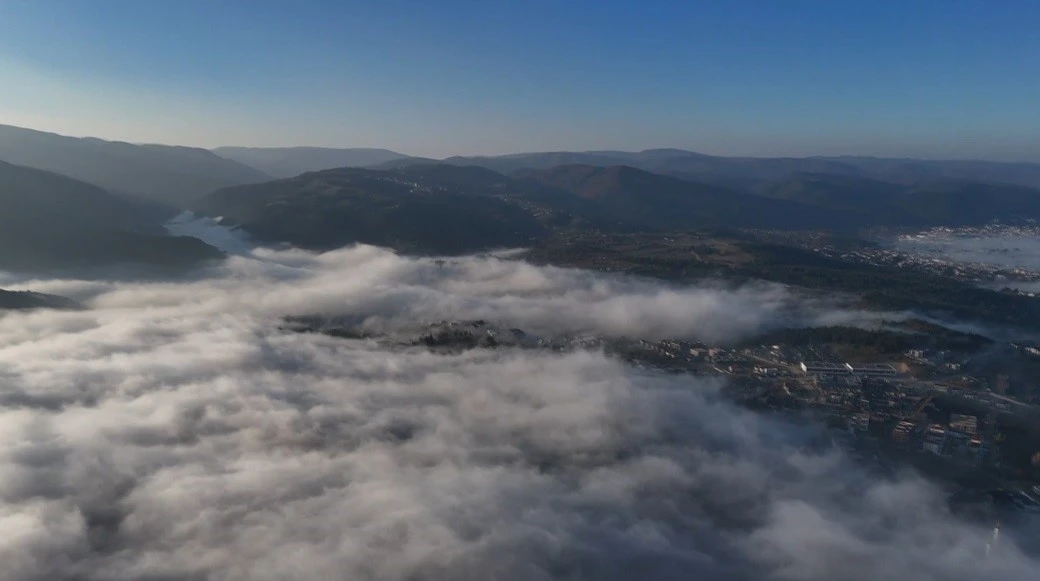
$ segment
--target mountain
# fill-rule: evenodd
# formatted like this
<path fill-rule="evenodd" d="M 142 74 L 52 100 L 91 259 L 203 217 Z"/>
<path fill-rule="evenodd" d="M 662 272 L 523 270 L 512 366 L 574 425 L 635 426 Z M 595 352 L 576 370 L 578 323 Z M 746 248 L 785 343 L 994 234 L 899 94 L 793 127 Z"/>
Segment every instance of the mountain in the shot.
<path fill-rule="evenodd" d="M 241 227 L 260 240 L 271 242 L 286 242 L 311 249 L 330 249 L 353 243 L 364 243 L 391 247 L 402 251 L 429 254 L 457 254 L 493 248 L 525 245 L 545 233 L 545 227 L 531 211 L 515 201 L 506 187 L 510 178 L 479 168 L 419 166 L 403 170 L 383 171 L 347 168 L 308 173 L 292 178 L 254 185 L 231 187 L 212 193 L 197 204 L 198 212 L 221 217 Z"/>
<path fill-rule="evenodd" d="M 196 239 L 167 236 L 160 225 L 167 213 L 159 206 L 114 195 L 90 184 L 47 171 L 0 162 L 0 270 L 40 270 L 135 263 L 156 266 L 186 266 L 222 256 L 217 250 Z"/>
<path fill-rule="evenodd" d="M 785 179 L 767 183 L 757 188 L 756 192 L 767 197 L 797 202 L 836 212 L 858 212 L 877 225 L 896 226 L 923 226 L 936 225 L 959 226 L 984 224 L 995 220 L 1040 219 L 1040 190 L 1014 185 L 943 179 L 910 184 L 895 183 L 868 178 L 822 174 L 798 174 Z"/>
<path fill-rule="evenodd" d="M 517 154 L 489 157 L 463 157 L 459 156 L 446 158 L 441 163 L 457 165 L 480 166 L 505 174 L 511 174 L 520 170 L 533 169 L 547 169 L 555 167 L 571 165 L 608 166 L 623 165 L 637 165 L 631 155 L 623 152 L 546 152 L 542 153 Z"/>
<path fill-rule="evenodd" d="M 600 167 L 581 165 L 570 165 L 541 170 L 517 171 L 517 176 L 567 192 L 591 202 L 617 220 L 654 230 L 681 230 L 723 227 L 797 229 L 834 228 L 851 228 L 863 226 L 867 220 L 855 212 L 833 213 L 809 204 L 793 201 L 758 196 L 710 184 L 698 183 L 653 173 L 627 166 Z"/>
<path fill-rule="evenodd" d="M 284 178 L 296 176 L 308 172 L 345 167 L 359 167 L 372 166 L 410 157 L 387 149 L 352 148 L 292 147 L 258 148 L 252 147 L 218 147 L 212 151 L 220 156 L 258 169 L 276 178 Z"/>
<path fill-rule="evenodd" d="M 629 167 L 561 166 L 546 170 L 526 170 L 509 177 L 482 167 L 441 164 L 423 164 L 387 171 L 351 168 L 315 172 L 263 184 L 232 187 L 212 193 L 197 204 L 197 212 L 222 217 L 263 241 L 288 243 L 313 249 L 329 249 L 356 242 L 388 246 L 407 252 L 453 254 L 500 247 L 529 245 L 554 231 L 669 231 L 723 227 L 770 228 L 851 228 L 865 225 L 865 218 L 854 212 L 837 213 L 794 201 L 772 199 L 705 184 L 698 184 Z"/>
<path fill-rule="evenodd" d="M 982 224 L 996 220 L 1009 221 L 1020 219 L 1040 220 L 1040 190 L 1015 185 L 971 182 L 956 180 L 942 180 L 917 184 L 909 187 L 905 196 L 899 200 L 900 207 L 936 224 L 953 226 Z"/>
<path fill-rule="evenodd" d="M 605 167 L 624 165 L 655 173 L 732 188 L 748 190 L 765 182 L 779 180 L 803 173 L 826 174 L 859 177 L 909 184 L 945 179 L 1000 183 L 1040 188 L 1040 163 L 1012 163 L 966 160 L 925 160 L 842 156 L 836 157 L 790 157 L 768 158 L 715 156 L 677 149 L 652 149 L 636 152 L 610 151 L 567 152 L 535 152 L 497 156 L 451 157 L 439 162 L 457 165 L 476 165 L 507 174 L 533 169 L 547 169 L 563 165 L 589 165 Z"/>
<path fill-rule="evenodd" d="M 1040 163 L 1013 163 L 970 160 L 933 160 L 893 159 L 866 157 L 843 157 L 833 159 L 859 168 L 863 175 L 885 180 L 910 184 L 926 181 L 947 180 L 988 183 L 1001 183 L 1036 188 L 1040 188 Z"/>
<path fill-rule="evenodd" d="M 683 177 L 694 177 L 709 182 L 720 180 L 757 181 L 767 179 L 775 179 L 797 172 L 819 172 L 858 175 L 862 172 L 856 165 L 839 160 L 823 158 L 743 158 L 714 156 L 676 149 L 652 149 L 636 152 L 610 151 L 566 152 L 538 152 L 492 156 L 464 157 L 460 156 L 445 158 L 441 163 L 460 165 L 476 165 L 509 174 L 522 170 L 537 169 L 547 169 L 563 165 L 588 165 L 606 167 L 618 165 L 624 165 L 652 172 Z"/>
<path fill-rule="evenodd" d="M 408 252 L 446 254 L 470 252 L 497 247 L 527 245 L 561 229 L 573 232 L 672 232 L 699 229 L 735 228 L 785 230 L 830 230 L 846 234 L 869 227 L 980 224 L 996 219 L 1040 218 L 1040 192 L 1019 186 L 969 183 L 946 180 L 908 185 L 849 175 L 805 173 L 760 185 L 751 192 L 657 174 L 629 166 L 562 165 L 546 169 L 515 170 L 511 177 L 481 166 L 427 163 L 388 170 L 345 168 L 308 173 L 286 180 L 222 189 L 200 200 L 195 209 L 207 215 L 224 217 L 261 240 L 288 243 L 314 249 L 329 249 L 355 242 L 387 246 Z"/>
<path fill-rule="evenodd" d="M 906 188 L 900 185 L 873 179 L 852 176 L 815 173 L 797 173 L 788 178 L 765 183 L 754 189 L 755 193 L 768 197 L 796 202 L 835 212 L 854 212 L 863 216 L 865 221 L 875 225 L 922 226 L 931 222 L 900 207 L 900 199 L 906 194 Z"/>
<path fill-rule="evenodd" d="M 0 289 L 0 310 L 24 310 L 41 308 L 64 309 L 71 309 L 82 308 L 77 302 L 65 297 L 27 291 L 9 291 Z"/>
<path fill-rule="evenodd" d="M 162 145 L 141 145 L 90 138 L 76 138 L 0 124 L 0 161 L 51 171 L 93 184 L 112 192 L 130 194 L 178 208 L 184 208 L 197 198 L 221 187 L 270 180 L 269 176 L 256 169 L 219 156 L 205 149 Z"/>
<path fill-rule="evenodd" d="M 413 157 L 409 156 L 380 163 L 365 166 L 366 169 L 379 170 L 388 170 L 403 169 L 418 165 L 454 165 L 452 164 L 444 164 L 443 161 L 431 158 L 419 157 Z"/>

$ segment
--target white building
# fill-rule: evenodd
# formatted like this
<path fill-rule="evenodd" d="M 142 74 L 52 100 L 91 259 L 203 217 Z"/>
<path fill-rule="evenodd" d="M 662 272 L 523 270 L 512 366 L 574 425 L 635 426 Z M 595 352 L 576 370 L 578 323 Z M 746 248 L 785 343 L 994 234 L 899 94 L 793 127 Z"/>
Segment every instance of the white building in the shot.
<path fill-rule="evenodd" d="M 845 366 L 847 367 L 850 374 L 863 377 L 894 377 L 898 375 L 897 371 L 893 366 L 886 364 L 861 364 L 855 365 L 846 363 Z"/>
<path fill-rule="evenodd" d="M 845 375 L 850 372 L 845 364 L 818 362 L 802 362 L 800 365 L 801 370 L 807 374 L 834 375 Z"/>
<path fill-rule="evenodd" d="M 978 428 L 978 421 L 976 416 L 971 415 L 951 414 L 951 418 L 949 423 L 949 427 L 951 430 L 967 434 L 973 435 L 977 434 Z"/>

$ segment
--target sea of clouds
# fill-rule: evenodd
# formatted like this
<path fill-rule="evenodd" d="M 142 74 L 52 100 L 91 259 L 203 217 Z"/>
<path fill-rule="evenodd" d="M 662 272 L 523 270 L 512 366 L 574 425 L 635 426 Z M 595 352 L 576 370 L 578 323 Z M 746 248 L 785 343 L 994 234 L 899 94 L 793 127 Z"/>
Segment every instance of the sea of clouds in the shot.
<path fill-rule="evenodd" d="M 190 280 L 160 282 L 23 280 L 13 286 L 77 298 L 86 310 L 0 313 L 0 578 L 7 580 L 306 580 L 792 579 L 1036 579 L 1040 563 L 1007 539 L 985 557 L 990 524 L 965 522 L 948 513 L 941 490 L 912 474 L 880 479 L 819 440 L 820 428 L 744 411 L 718 397 L 718 381 L 638 371 L 597 351 L 473 350 L 452 354 L 281 330 L 284 317 L 314 314 L 351 317 L 376 334 L 444 319 L 485 319 L 539 333 L 592 333 L 606 336 L 687 337 L 723 342 L 791 324 L 867 324 L 891 317 L 847 309 L 773 285 L 676 287 L 490 257 L 415 260 L 363 245 L 326 254 L 265 250 L 244 252 Z"/>

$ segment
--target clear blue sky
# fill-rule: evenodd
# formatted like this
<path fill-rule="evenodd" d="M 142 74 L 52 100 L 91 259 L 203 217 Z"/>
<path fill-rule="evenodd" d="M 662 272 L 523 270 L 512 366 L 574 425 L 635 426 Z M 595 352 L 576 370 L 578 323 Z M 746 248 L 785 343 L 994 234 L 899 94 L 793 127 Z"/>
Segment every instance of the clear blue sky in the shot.
<path fill-rule="evenodd" d="M 282 0 L 0 0 L 0 122 L 66 133 L 127 140 L 198 145 L 309 145 L 386 147 L 417 155 L 488 154 L 536 150 L 632 149 L 678 146 L 718 154 L 758 155 L 861 154 L 1040 160 L 1040 0 L 484 0 Z"/>

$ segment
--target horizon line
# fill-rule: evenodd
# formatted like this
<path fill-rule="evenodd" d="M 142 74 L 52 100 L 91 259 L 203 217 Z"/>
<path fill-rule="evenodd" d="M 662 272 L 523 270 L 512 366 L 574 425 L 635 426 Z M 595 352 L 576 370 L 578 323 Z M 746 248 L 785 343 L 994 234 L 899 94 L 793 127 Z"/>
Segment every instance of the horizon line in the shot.
<path fill-rule="evenodd" d="M 424 159 L 441 162 L 456 158 L 489 159 L 516 156 L 543 154 L 607 154 L 611 153 L 634 154 L 667 150 L 707 157 L 731 159 L 850 159 L 901 160 L 915 160 L 941 162 L 981 162 L 1014 165 L 1040 165 L 1040 160 L 1022 160 L 1014 161 L 973 157 L 955 158 L 951 157 L 909 156 L 841 153 L 836 154 L 784 155 L 730 155 L 711 153 L 679 147 L 652 147 L 640 149 L 561 149 L 533 150 L 487 154 L 454 154 L 440 158 L 428 156 L 408 154 L 394 148 L 377 146 L 311 145 L 232 145 L 226 144 L 209 147 L 200 145 L 188 145 L 180 143 L 166 143 L 150 141 L 134 141 L 90 135 L 77 135 L 4 123 L 0 123 L 0 127 L 4 127 L 74 139 L 93 140 L 139 146 L 177 147 L 203 150 L 219 155 L 216 150 L 223 148 L 232 148 L 270 150 L 289 149 L 350 150 L 380 150 L 411 158 Z"/>

